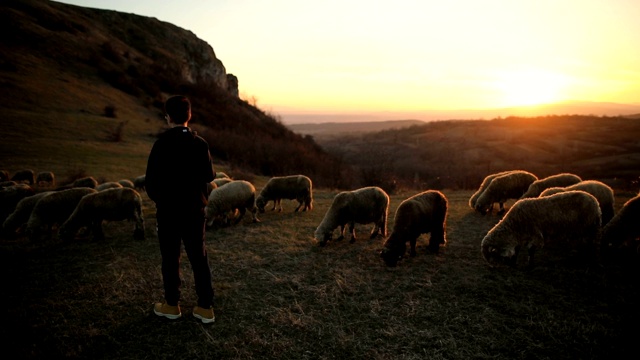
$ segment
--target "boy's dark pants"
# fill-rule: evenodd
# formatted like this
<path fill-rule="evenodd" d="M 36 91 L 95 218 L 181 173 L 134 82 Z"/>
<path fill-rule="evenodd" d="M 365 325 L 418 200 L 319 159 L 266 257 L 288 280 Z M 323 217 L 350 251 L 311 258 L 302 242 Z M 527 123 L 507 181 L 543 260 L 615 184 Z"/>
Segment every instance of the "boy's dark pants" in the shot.
<path fill-rule="evenodd" d="M 205 221 L 203 208 L 194 210 L 157 208 L 157 230 L 162 259 L 162 272 L 166 303 L 173 306 L 178 305 L 180 298 L 180 289 L 181 285 L 180 272 L 181 242 L 183 243 L 193 271 L 196 291 L 198 298 L 198 306 L 209 309 L 213 304 L 214 293 L 212 279 L 205 243 Z"/>

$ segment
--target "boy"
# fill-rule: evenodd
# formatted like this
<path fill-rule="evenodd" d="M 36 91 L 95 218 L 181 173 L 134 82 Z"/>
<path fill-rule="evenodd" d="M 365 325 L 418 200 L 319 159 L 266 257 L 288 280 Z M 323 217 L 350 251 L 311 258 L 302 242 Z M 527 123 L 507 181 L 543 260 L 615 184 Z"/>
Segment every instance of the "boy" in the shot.
<path fill-rule="evenodd" d="M 181 242 L 183 244 L 193 271 L 198 304 L 193 308 L 193 315 L 204 323 L 212 323 L 215 319 L 213 308 L 214 291 L 205 243 L 205 224 L 204 209 L 207 203 L 207 184 L 213 180 L 215 175 L 207 141 L 193 133 L 187 125 L 191 118 L 191 103 L 185 96 L 172 96 L 165 103 L 165 116 L 171 128 L 163 133 L 154 144 L 149 156 L 146 172 L 146 189 L 148 196 L 156 203 L 157 231 L 162 259 L 162 273 L 165 297 L 165 302 L 154 304 L 154 314 L 175 320 L 181 316 L 179 304 L 180 296 L 180 266 Z"/>

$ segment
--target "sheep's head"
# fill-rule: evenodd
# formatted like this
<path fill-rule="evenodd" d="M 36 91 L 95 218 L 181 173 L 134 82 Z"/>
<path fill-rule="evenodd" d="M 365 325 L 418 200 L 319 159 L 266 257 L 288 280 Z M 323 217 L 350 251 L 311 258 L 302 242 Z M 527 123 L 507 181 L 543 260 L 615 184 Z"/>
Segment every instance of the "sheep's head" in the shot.
<path fill-rule="evenodd" d="M 326 245 L 328 241 L 332 240 L 332 232 L 320 232 L 316 231 L 314 237 L 319 246 L 324 246 Z"/>
<path fill-rule="evenodd" d="M 506 247 L 483 243 L 482 246 L 482 252 L 483 256 L 492 268 L 501 264 L 505 264 L 511 266 L 515 266 L 517 258 L 518 250 L 518 246 L 510 246 Z"/>
<path fill-rule="evenodd" d="M 265 198 L 259 195 L 256 199 L 255 204 L 257 208 L 260 213 L 264 213 L 267 201 L 265 201 Z"/>
<path fill-rule="evenodd" d="M 403 241 L 391 242 L 390 243 L 391 237 L 385 243 L 384 248 L 380 251 L 380 255 L 383 260 L 387 266 L 391 267 L 395 267 L 397 264 L 403 257 L 406 251 L 406 242 Z"/>

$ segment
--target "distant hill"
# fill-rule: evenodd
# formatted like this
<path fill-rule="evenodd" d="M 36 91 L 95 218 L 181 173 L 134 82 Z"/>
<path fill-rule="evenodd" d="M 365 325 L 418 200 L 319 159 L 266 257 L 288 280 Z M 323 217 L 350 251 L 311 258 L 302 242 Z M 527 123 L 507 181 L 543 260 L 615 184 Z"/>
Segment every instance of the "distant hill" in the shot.
<path fill-rule="evenodd" d="M 0 22 L 6 34 L 0 44 L 0 117 L 3 127 L 0 137 L 0 167 L 12 171 L 24 168 L 58 172 L 87 173 L 105 178 L 120 176 L 132 177 L 144 173 L 146 166 L 146 157 L 156 136 L 165 126 L 162 109 L 163 101 L 171 94 L 185 94 L 191 99 L 193 106 L 192 126 L 208 141 L 217 164 L 224 163 L 238 171 L 268 176 L 292 173 L 304 173 L 314 178 L 318 184 L 336 185 L 337 178 L 331 165 L 337 162 L 309 138 L 294 133 L 274 117 L 238 98 L 237 77 L 227 73 L 222 61 L 217 58 L 211 46 L 189 31 L 158 19 L 113 11 L 88 8 L 41 0 L 3 0 L 0 4 Z"/>
<path fill-rule="evenodd" d="M 417 120 L 395 120 L 391 121 L 380 121 L 358 122 L 333 122 L 321 123 L 291 124 L 286 126 L 297 133 L 305 135 L 310 135 L 317 139 L 332 136 L 359 133 L 363 133 L 402 128 L 414 125 L 423 125 L 425 122 Z"/>

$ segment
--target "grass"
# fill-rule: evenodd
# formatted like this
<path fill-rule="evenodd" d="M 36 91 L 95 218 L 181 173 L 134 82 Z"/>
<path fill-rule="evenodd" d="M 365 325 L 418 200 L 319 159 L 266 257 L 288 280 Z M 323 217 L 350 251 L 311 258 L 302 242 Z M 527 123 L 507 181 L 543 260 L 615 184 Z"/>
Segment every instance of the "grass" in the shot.
<path fill-rule="evenodd" d="M 509 268 L 489 269 L 479 252 L 481 238 L 498 220 L 498 216 L 480 216 L 468 209 L 467 200 L 473 191 L 445 191 L 450 203 L 447 232 L 448 242 L 438 255 L 426 254 L 427 237 L 420 237 L 417 257 L 403 260 L 397 268 L 386 268 L 378 255 L 383 239 L 368 240 L 369 225 L 357 225 L 358 242 L 330 242 L 324 249 L 314 245 L 312 236 L 336 192 L 319 188 L 315 194 L 314 210 L 309 213 L 293 213 L 293 203 L 284 203 L 285 211 L 260 214 L 261 223 L 252 224 L 248 217 L 236 226 L 207 231 L 207 246 L 214 277 L 216 322 L 211 326 L 200 324 L 190 314 L 196 299 L 191 271 L 185 256 L 183 260 L 183 318 L 172 322 L 152 314 L 151 303 L 162 299 L 159 249 L 155 240 L 155 210 L 148 197 L 144 196 L 147 240 L 133 241 L 131 223 L 105 223 L 105 242 L 80 239 L 65 244 L 54 240 L 35 244 L 23 238 L 0 241 L 3 291 L 1 336 L 3 348 L 21 358 L 161 359 L 166 358 L 293 359 L 533 359 L 583 359 L 620 358 L 635 350 L 633 340 L 638 336 L 638 263 L 606 267 L 602 272 L 585 272 L 585 268 L 561 257 L 540 255 L 538 267 L 530 271 Z M 400 201 L 413 193 L 392 195 L 391 216 Z M 620 194 L 619 206 L 634 194 Z"/>

